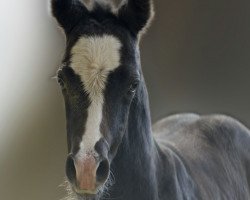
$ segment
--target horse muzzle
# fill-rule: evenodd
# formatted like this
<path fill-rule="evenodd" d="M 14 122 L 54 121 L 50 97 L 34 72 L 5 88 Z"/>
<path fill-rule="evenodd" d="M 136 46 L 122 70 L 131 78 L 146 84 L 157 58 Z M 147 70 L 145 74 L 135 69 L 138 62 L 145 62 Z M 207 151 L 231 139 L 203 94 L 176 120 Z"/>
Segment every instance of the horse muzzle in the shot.
<path fill-rule="evenodd" d="M 110 166 L 108 160 L 106 159 L 97 159 L 93 156 L 91 155 L 87 155 L 80 158 L 76 158 L 74 157 L 70 154 L 67 159 L 66 166 L 66 174 L 70 183 L 71 183 L 76 193 L 81 194 L 97 194 L 98 190 L 98 188 L 104 184 L 107 179 L 109 175 L 109 170 Z"/>

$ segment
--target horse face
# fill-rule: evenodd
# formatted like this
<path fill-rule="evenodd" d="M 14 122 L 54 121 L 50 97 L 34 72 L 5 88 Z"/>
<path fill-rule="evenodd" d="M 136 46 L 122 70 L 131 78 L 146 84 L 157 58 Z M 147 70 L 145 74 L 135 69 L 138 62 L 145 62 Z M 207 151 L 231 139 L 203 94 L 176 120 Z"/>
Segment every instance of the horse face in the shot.
<path fill-rule="evenodd" d="M 126 55 L 122 56 L 124 50 L 123 45 L 119 39 L 113 35 L 104 34 L 92 36 L 87 36 L 83 34 L 70 49 L 68 59 L 64 61 L 64 65 L 58 70 L 58 82 L 60 83 L 65 102 L 67 125 L 68 142 L 69 156 L 67 162 L 67 175 L 69 179 L 73 184 L 77 192 L 91 193 L 95 193 L 97 188 L 103 184 L 107 179 L 109 175 L 109 166 L 116 153 L 125 131 L 131 102 L 136 93 L 136 89 L 140 82 L 139 66 L 136 61 L 136 57 L 131 55 Z M 131 46 L 130 51 L 135 51 Z"/>
<path fill-rule="evenodd" d="M 96 195 L 101 193 L 109 177 L 110 171 L 110 165 L 116 154 L 118 148 L 126 131 L 128 117 L 132 100 L 137 93 L 137 88 L 140 84 L 140 69 L 138 43 L 138 36 L 139 32 L 145 25 L 146 21 L 133 22 L 133 26 L 128 26 L 127 22 L 126 11 L 122 8 L 115 14 L 111 13 L 109 9 L 105 9 L 97 3 L 90 12 L 81 2 L 70 0 L 54 0 L 52 4 L 53 13 L 59 23 L 64 29 L 67 39 L 67 46 L 62 66 L 58 71 L 58 81 L 61 86 L 65 102 L 67 125 L 67 138 L 69 155 L 66 164 L 66 173 L 73 190 L 80 196 L 92 195 Z"/>

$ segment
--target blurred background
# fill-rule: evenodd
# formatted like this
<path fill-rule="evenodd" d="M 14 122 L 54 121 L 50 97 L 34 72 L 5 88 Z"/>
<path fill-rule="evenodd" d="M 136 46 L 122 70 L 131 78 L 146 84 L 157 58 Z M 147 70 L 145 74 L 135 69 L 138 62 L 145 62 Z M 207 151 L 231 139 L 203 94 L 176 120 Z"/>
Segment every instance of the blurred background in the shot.
<path fill-rule="evenodd" d="M 0 107 L 0 200 L 58 200 L 64 197 L 64 188 L 60 186 L 64 179 L 64 169 L 66 154 L 66 143 L 65 120 L 63 101 L 60 90 L 55 81 L 51 79 L 54 75 L 63 55 L 65 38 L 49 14 L 48 1 L 34 0 L 23 0 L 21 1 L 0 1 Z M 237 118 L 246 125 L 250 127 L 250 11 L 250 0 L 209 0 L 205 1 L 193 0 L 163 0 L 165 1 L 155 0 L 156 17 L 152 26 L 141 45 L 143 68 L 149 91 L 153 122 L 167 115 L 179 112 L 216 113 L 228 114 Z"/>

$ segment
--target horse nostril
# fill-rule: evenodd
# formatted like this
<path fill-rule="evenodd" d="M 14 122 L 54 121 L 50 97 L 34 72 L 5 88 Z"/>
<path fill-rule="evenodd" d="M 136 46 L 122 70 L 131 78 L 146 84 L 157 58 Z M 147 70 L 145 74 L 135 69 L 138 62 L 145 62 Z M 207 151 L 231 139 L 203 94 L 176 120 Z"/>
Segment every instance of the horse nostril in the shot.
<path fill-rule="evenodd" d="M 109 163 L 107 159 L 101 161 L 97 167 L 97 163 L 96 159 L 92 156 L 87 156 L 83 159 L 79 159 L 75 158 L 74 159 L 72 155 L 69 155 L 66 162 L 66 175 L 70 183 L 75 187 L 81 191 L 90 192 L 91 192 L 91 194 L 96 192 L 96 187 L 97 187 L 105 182 L 108 177 L 109 173 Z"/>
<path fill-rule="evenodd" d="M 108 178 L 109 172 L 109 163 L 107 159 L 102 161 L 101 161 L 97 169 L 96 176 L 97 182 L 101 183 L 106 182 L 104 181 Z"/>
<path fill-rule="evenodd" d="M 76 178 L 76 171 L 74 163 L 74 161 L 71 155 L 69 155 L 66 162 L 66 175 L 68 179 L 72 184 L 73 180 L 74 182 Z"/>

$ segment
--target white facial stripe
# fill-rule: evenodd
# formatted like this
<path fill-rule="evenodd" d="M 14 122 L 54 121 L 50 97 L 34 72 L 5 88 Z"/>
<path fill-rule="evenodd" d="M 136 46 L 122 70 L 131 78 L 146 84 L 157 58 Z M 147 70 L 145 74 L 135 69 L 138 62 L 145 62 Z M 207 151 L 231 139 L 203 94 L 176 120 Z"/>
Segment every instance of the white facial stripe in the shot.
<path fill-rule="evenodd" d="M 91 102 L 88 111 L 88 115 L 87 119 L 85 132 L 81 141 L 79 155 L 85 156 L 89 152 L 93 152 L 95 144 L 101 137 L 100 129 L 100 125 L 102 120 L 103 96 L 103 92 L 105 88 L 107 77 L 110 72 L 115 70 L 120 64 L 120 52 L 121 44 L 118 39 L 109 35 L 105 35 L 101 37 L 84 37 L 80 38 L 73 48 L 71 52 L 72 56 L 71 63 L 71 67 L 75 72 L 76 74 L 80 75 L 82 81 L 85 89 L 89 96 Z"/>

